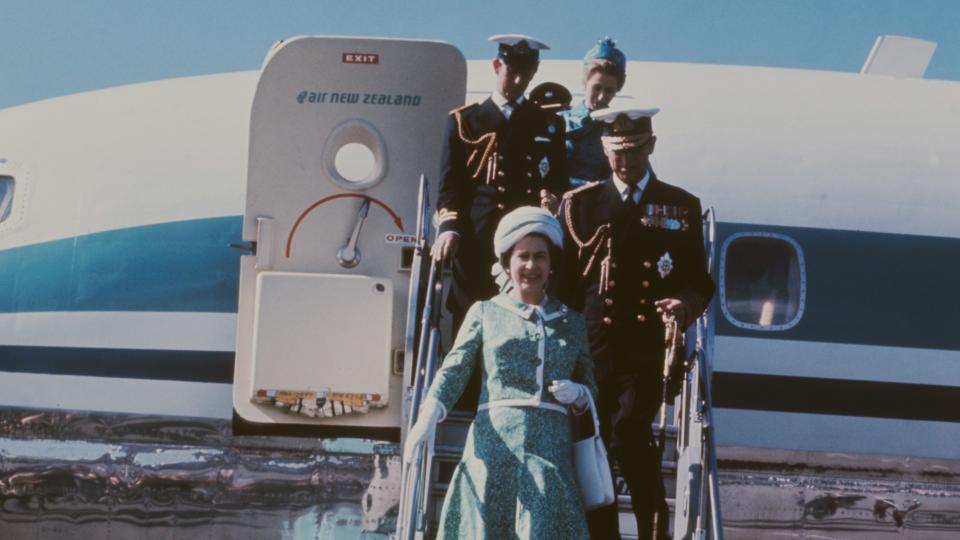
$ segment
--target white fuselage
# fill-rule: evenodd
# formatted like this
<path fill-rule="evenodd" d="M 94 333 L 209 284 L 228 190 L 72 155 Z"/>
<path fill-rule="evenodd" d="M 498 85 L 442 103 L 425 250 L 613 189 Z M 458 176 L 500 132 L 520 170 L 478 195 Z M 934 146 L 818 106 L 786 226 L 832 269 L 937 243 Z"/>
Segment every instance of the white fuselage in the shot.
<path fill-rule="evenodd" d="M 951 208 L 960 198 L 959 125 L 960 83 L 790 69 L 631 62 L 621 97 L 663 109 L 653 123 L 659 140 L 651 163 L 662 178 L 699 196 L 718 216 L 717 263 L 722 262 L 722 243 L 734 232 L 774 230 L 793 239 L 791 230 L 814 232 L 797 240 L 809 262 L 805 313 L 791 333 L 718 326 L 713 370 L 723 373 L 903 384 L 960 391 L 960 350 L 955 339 L 891 341 L 889 328 L 878 329 L 873 342 L 855 314 L 887 313 L 904 335 L 934 323 L 955 328 L 960 319 L 943 305 L 956 298 L 957 286 L 943 283 L 945 297 L 929 297 L 922 270 L 879 286 L 867 305 L 846 306 L 857 340 L 837 340 L 836 314 L 819 322 L 817 284 L 829 281 L 841 289 L 870 278 L 813 258 L 820 240 L 828 240 L 839 253 L 855 253 L 863 234 L 953 242 L 960 238 L 960 216 Z M 0 111 L 0 175 L 16 179 L 12 213 L 0 226 L 0 261 L 7 266 L 3 277 L 18 280 L 17 290 L 0 293 L 0 344 L 6 351 L 39 349 L 191 352 L 197 361 L 228 362 L 234 346 L 236 298 L 229 298 L 236 256 L 219 241 L 237 231 L 243 211 L 250 109 L 258 73 L 242 72 L 144 83 L 57 98 Z M 232 416 L 230 380 L 214 372 L 197 380 L 184 365 L 175 372 L 125 370 L 119 377 L 82 368 L 83 360 L 48 369 L 12 368 L 0 378 L 0 406 L 226 418 Z M 765 410 L 738 406 L 718 409 L 717 421 L 720 445 L 957 458 L 960 424 L 950 421 L 836 414 L 826 410 Z M 581 62 L 545 60 L 535 81 L 559 81 L 580 96 Z M 486 98 L 495 78 L 489 60 L 469 61 L 467 102 Z M 888 303 L 890 290 L 901 299 L 921 284 L 916 309 Z M 210 232 L 208 246 L 179 245 Z M 931 305 L 933 321 L 911 315 L 925 312 Z M 157 257 L 147 265 L 125 258 Z M 824 334 L 809 330 L 822 324 L 832 325 Z M 36 260 L 49 261 L 55 268 L 31 266 Z M 188 229 L 170 236 L 171 223 Z M 721 324 L 724 311 L 715 305 L 713 314 Z M 890 260 L 889 265 L 910 267 L 909 261 Z M 225 251 L 201 261 L 218 245 Z"/>

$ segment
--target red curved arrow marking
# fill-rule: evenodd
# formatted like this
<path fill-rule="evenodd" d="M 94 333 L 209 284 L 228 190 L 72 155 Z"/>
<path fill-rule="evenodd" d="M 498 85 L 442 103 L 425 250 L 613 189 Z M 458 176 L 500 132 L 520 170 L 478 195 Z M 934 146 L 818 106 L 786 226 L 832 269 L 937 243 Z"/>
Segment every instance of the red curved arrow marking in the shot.
<path fill-rule="evenodd" d="M 297 219 L 292 227 L 287 239 L 285 257 L 290 258 L 292 242 L 295 234 L 300 224 L 309 213 L 319 206 L 330 201 L 341 198 L 357 198 L 369 200 L 382 208 L 391 216 L 401 232 L 405 232 L 400 216 L 394 210 L 378 199 L 364 195 L 351 193 L 342 193 L 322 198 L 311 205 L 302 212 Z"/>

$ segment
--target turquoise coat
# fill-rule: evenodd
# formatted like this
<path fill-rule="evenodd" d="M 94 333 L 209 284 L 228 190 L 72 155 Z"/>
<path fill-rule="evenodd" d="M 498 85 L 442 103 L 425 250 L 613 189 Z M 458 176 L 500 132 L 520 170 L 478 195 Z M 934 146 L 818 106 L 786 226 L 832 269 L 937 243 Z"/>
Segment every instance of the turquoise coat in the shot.
<path fill-rule="evenodd" d="M 611 174 L 609 163 L 604 153 L 601 139 L 602 133 L 602 124 L 593 121 L 583 100 L 573 108 L 559 113 L 565 123 L 567 161 L 571 185 L 575 187 L 591 181 L 607 179 Z"/>
<path fill-rule="evenodd" d="M 470 428 L 462 458 L 453 475 L 443 506 L 438 538 L 543 539 L 586 539 L 589 535 L 572 464 L 572 445 L 567 407 L 558 403 L 547 389 L 552 380 L 569 379 L 584 384 L 595 397 L 596 389 L 584 318 L 552 298 L 541 309 L 502 295 L 471 305 L 454 344 L 437 375 L 428 395 L 450 409 L 460 396 L 476 363 L 482 364 L 482 384 L 477 415 Z"/>

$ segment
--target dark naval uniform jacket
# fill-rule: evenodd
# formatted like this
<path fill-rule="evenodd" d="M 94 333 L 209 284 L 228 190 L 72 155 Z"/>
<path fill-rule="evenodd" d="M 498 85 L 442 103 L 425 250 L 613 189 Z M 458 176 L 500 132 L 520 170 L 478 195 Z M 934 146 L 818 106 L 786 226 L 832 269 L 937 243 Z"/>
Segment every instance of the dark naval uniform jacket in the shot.
<path fill-rule="evenodd" d="M 482 102 L 469 105 L 451 112 L 447 123 L 440 170 L 440 183 L 438 201 L 438 235 L 451 230 L 460 235 L 460 242 L 453 266 L 453 284 L 448 300 L 448 306 L 457 322 L 473 302 L 491 297 L 498 292 L 491 275 L 491 267 L 496 259 L 493 252 L 493 232 L 504 214 L 520 206 L 539 206 L 541 189 L 546 189 L 560 197 L 569 185 L 566 171 L 563 126 L 556 117 L 526 99 L 516 107 L 508 120 L 494 102 L 489 98 Z"/>
<path fill-rule="evenodd" d="M 679 298 L 688 306 L 688 324 L 692 323 L 709 301 L 714 291 L 713 281 L 707 272 L 701 221 L 701 206 L 698 199 L 684 190 L 661 181 L 652 173 L 638 205 L 627 205 L 611 180 L 589 184 L 565 194 L 559 218 L 565 230 L 563 272 L 558 294 L 562 301 L 583 313 L 586 319 L 598 382 L 629 378 L 638 382 L 637 395 L 644 396 L 641 408 L 652 417 L 660 401 L 660 386 L 664 348 L 664 324 L 653 303 L 661 298 Z"/>

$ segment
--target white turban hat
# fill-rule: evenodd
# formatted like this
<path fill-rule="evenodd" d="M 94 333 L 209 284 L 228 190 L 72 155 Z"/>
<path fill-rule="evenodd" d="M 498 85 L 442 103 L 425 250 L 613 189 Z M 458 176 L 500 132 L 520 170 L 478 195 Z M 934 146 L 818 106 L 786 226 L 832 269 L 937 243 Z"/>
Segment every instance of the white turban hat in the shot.
<path fill-rule="evenodd" d="M 521 239 L 530 234 L 539 234 L 547 238 L 551 244 L 558 248 L 563 248 L 563 231 L 557 219 L 548 211 L 539 207 L 525 206 L 516 209 L 504 215 L 498 225 L 494 235 L 494 251 L 498 258 L 508 251 Z"/>

